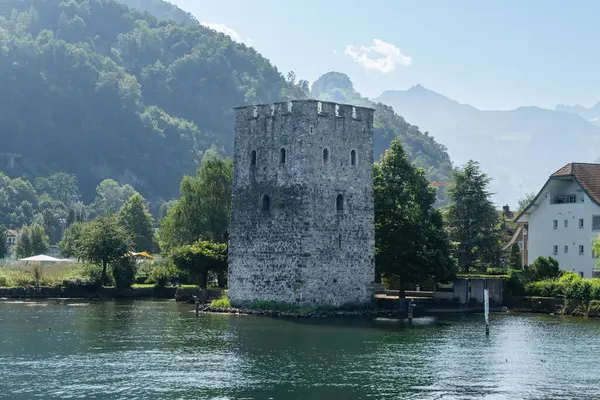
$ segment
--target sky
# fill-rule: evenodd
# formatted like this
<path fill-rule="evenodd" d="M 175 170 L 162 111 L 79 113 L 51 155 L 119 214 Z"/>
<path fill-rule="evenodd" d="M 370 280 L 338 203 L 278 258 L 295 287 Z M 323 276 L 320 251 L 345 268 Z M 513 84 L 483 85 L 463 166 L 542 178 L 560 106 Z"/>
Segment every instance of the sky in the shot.
<path fill-rule="evenodd" d="M 193 14 L 200 22 L 229 34 L 236 40 L 250 45 L 267 58 L 283 73 L 293 70 L 298 79 L 306 79 L 311 83 L 324 73 L 334 71 L 346 73 L 353 81 L 356 89 L 365 96 L 374 98 L 386 90 L 404 90 L 419 84 L 453 99 L 483 109 L 510 109 L 522 106 L 536 106 L 553 109 L 557 104 L 581 104 L 589 108 L 600 100 L 600 54 L 598 50 L 600 2 L 593 0 L 564 1 L 554 0 L 452 0 L 375 0 L 369 1 L 347 0 L 306 0 L 295 2 L 280 0 L 169 0 L 181 8 Z"/>

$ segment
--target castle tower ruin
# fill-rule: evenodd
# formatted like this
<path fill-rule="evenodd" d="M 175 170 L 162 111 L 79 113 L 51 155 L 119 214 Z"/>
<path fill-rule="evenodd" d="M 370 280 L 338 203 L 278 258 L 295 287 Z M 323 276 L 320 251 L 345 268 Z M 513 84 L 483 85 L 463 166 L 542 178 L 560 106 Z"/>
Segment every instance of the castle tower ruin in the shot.
<path fill-rule="evenodd" d="M 369 287 L 374 280 L 374 213 L 373 190 L 373 109 L 313 100 L 302 100 L 281 103 L 236 108 L 232 209 L 229 242 L 229 258 L 228 295 L 233 305 L 241 305 L 259 301 L 273 301 L 297 304 L 325 304 L 336 306 L 371 302 L 372 292 Z"/>

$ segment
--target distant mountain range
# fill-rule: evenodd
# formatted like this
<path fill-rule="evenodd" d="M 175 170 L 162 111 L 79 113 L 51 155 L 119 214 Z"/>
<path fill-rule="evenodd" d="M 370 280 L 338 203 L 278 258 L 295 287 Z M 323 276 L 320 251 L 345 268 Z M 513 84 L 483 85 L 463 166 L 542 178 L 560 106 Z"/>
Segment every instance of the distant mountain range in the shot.
<path fill-rule="evenodd" d="M 494 111 L 480 110 L 470 105 L 460 103 L 418 85 L 404 91 L 387 91 L 375 100 L 393 107 L 396 112 L 446 146 L 449 154 L 455 165 L 460 165 L 471 159 L 479 161 L 483 170 L 493 179 L 490 189 L 493 193 L 493 199 L 499 205 L 508 204 L 514 207 L 519 199 L 529 192 L 538 191 L 551 173 L 570 162 L 593 162 L 600 157 L 600 123 L 594 123 L 600 115 L 600 104 L 589 109 L 579 106 L 559 106 L 554 110 L 531 107 L 522 107 L 507 111 Z"/>

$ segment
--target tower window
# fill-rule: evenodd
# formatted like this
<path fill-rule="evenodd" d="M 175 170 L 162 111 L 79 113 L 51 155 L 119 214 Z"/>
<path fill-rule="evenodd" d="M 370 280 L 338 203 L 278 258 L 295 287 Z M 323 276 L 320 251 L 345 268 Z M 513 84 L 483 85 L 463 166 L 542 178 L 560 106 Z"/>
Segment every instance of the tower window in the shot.
<path fill-rule="evenodd" d="M 279 160 L 281 164 L 285 164 L 286 162 L 286 150 L 285 148 L 281 148 L 280 151 L 280 160 Z"/>
<path fill-rule="evenodd" d="M 336 208 L 338 212 L 343 212 L 344 210 L 344 196 L 341 194 L 339 194 L 336 199 Z"/>
<path fill-rule="evenodd" d="M 314 128 L 311 124 L 311 126 L 309 126 L 309 133 L 312 134 L 314 133 Z"/>
<path fill-rule="evenodd" d="M 324 164 L 328 164 L 329 162 L 329 151 L 326 147 L 324 150 L 323 148 L 323 162 Z"/>
<path fill-rule="evenodd" d="M 270 197 L 267 195 L 263 195 L 262 197 L 261 206 L 261 210 L 264 211 L 269 211 L 270 209 Z"/>
<path fill-rule="evenodd" d="M 350 154 L 350 162 L 352 166 L 355 166 L 356 164 L 356 151 L 354 150 L 352 150 Z"/>
<path fill-rule="evenodd" d="M 257 162 L 257 154 L 255 150 L 252 150 L 251 155 L 251 166 L 255 166 Z"/>

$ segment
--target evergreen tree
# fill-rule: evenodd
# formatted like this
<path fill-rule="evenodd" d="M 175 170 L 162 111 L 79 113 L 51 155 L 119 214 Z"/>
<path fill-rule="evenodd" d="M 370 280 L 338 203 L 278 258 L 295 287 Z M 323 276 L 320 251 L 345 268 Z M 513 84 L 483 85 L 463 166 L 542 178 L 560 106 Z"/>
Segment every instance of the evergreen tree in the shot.
<path fill-rule="evenodd" d="M 509 261 L 509 266 L 511 269 L 520 270 L 523 268 L 522 262 L 521 253 L 518 243 L 514 243 L 511 247 L 511 251 Z"/>
<path fill-rule="evenodd" d="M 443 228 L 443 220 L 439 211 L 434 208 L 437 193 L 430 186 L 422 169 L 413 167 L 408 161 L 400 140 L 394 139 L 390 147 L 383 156 L 380 162 L 375 165 L 374 180 L 376 251 L 377 272 L 392 278 L 398 282 L 400 291 L 403 297 L 405 285 L 409 283 L 419 284 L 431 279 L 445 281 L 453 275 L 454 265 L 450 255 L 450 244 L 446 233 Z"/>
<path fill-rule="evenodd" d="M 106 215 L 95 219 L 86 224 L 81 237 L 78 241 L 80 258 L 85 261 L 102 266 L 102 283 L 104 284 L 107 280 L 107 265 L 118 262 L 124 257 L 130 249 L 132 241 L 129 233 L 120 224 L 116 214 L 110 213 Z"/>
<path fill-rule="evenodd" d="M 154 221 L 144 201 L 144 199 L 140 194 L 136 193 L 128 199 L 119 211 L 119 220 L 122 226 L 131 234 L 133 242 L 132 244 L 135 251 L 143 251 L 152 252 L 154 248 Z"/>
<path fill-rule="evenodd" d="M 458 244 L 455 249 L 460 271 L 464 273 L 477 272 L 483 272 L 489 267 L 497 267 L 500 262 L 500 248 L 501 232 L 499 228 L 499 216 L 490 198 L 490 194 L 487 189 L 490 181 L 486 174 L 481 171 L 478 163 L 471 160 L 460 169 L 453 174 L 453 185 L 447 190 L 451 202 L 446 211 L 447 225 L 451 240 Z"/>
<path fill-rule="evenodd" d="M 58 244 L 59 248 L 63 257 L 79 257 L 79 242 L 83 235 L 85 225 L 81 222 L 73 222 L 65 231 L 62 240 Z"/>

